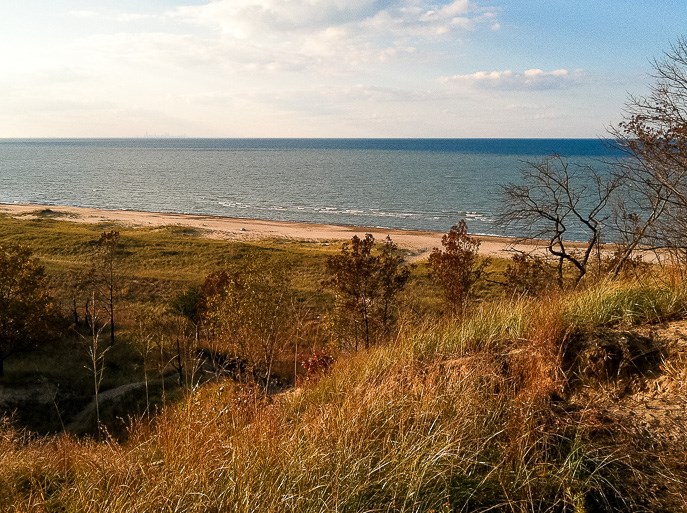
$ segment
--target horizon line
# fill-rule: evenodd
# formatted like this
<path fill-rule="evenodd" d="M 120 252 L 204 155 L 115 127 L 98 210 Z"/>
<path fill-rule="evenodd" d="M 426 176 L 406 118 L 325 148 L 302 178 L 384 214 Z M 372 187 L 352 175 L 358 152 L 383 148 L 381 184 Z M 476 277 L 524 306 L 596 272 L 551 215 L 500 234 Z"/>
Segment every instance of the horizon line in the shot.
<path fill-rule="evenodd" d="M 617 138 L 596 136 L 581 137 L 577 136 L 571 137 L 502 137 L 498 136 L 488 137 L 366 137 L 336 137 L 332 136 L 316 137 L 286 137 L 250 136 L 183 136 L 118 136 L 104 137 L 71 136 L 65 137 L 42 136 L 34 137 L 29 136 L 19 137 L 0 137 L 0 141 L 43 140 L 130 140 L 134 139 L 145 140 L 181 140 L 185 139 L 218 140 L 613 140 Z"/>

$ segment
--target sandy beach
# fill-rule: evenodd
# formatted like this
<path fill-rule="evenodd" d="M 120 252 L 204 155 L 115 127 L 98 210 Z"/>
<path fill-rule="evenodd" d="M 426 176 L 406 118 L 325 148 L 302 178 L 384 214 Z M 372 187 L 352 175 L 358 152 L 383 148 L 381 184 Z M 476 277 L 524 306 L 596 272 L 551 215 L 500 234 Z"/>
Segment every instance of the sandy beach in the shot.
<path fill-rule="evenodd" d="M 46 210 L 50 209 L 50 215 L 65 221 L 96 224 L 106 222 L 113 222 L 129 227 L 146 227 L 179 226 L 201 230 L 205 237 L 228 240 L 259 240 L 281 238 L 306 241 L 342 241 L 349 240 L 355 235 L 370 233 L 378 240 L 382 240 L 389 235 L 398 246 L 411 252 L 413 261 L 426 258 L 433 248 L 441 246 L 442 232 L 403 230 L 291 222 L 222 217 L 218 216 L 101 209 L 78 207 L 29 204 L 0 204 L 0 213 L 16 217 L 31 218 L 39 214 L 44 216 Z M 528 244 L 518 243 L 513 239 L 490 236 L 477 236 L 481 243 L 480 254 L 485 256 L 508 257 L 515 250 L 529 251 L 537 250 L 537 246 Z"/>

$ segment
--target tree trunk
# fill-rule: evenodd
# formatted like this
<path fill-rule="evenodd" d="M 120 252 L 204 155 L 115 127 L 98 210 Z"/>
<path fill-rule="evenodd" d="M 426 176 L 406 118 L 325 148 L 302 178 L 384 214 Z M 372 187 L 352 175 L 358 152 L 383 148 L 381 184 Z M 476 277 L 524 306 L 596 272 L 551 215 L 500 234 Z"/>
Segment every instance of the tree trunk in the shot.
<path fill-rule="evenodd" d="M 368 317 L 367 312 L 366 310 L 364 314 L 365 337 L 365 349 L 369 349 L 370 345 L 370 336 L 369 321 Z"/>
<path fill-rule="evenodd" d="M 73 297 L 72 313 L 75 327 L 78 327 L 80 321 L 78 312 L 77 308 L 77 304 L 76 297 Z"/>
<path fill-rule="evenodd" d="M 114 309 L 114 289 L 113 282 L 112 271 L 110 278 L 109 295 L 109 307 L 110 319 L 110 346 L 114 345 L 115 341 L 115 332 Z"/>

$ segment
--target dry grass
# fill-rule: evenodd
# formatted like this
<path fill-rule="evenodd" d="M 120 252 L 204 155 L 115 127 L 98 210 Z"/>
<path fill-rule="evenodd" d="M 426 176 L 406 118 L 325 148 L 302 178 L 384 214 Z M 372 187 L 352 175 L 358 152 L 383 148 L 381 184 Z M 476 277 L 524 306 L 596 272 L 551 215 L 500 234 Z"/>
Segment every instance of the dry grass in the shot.
<path fill-rule="evenodd" d="M 104 435 L 102 442 L 68 436 L 33 437 L 6 420 L 0 423 L 0 512 L 260 512 L 639 511 L 686 511 L 687 470 L 681 458 L 687 450 L 686 412 L 665 413 L 656 424 L 646 423 L 642 408 L 648 390 L 669 390 L 652 404 L 687 401 L 683 380 L 687 373 L 684 344 L 662 354 L 659 376 L 631 375 L 637 383 L 587 382 L 574 388 L 563 364 L 573 347 L 571 338 L 607 330 L 654 329 L 659 322 L 684 317 L 687 295 L 679 282 L 668 285 L 608 281 L 571 294 L 556 293 L 544 298 L 496 299 L 473 306 L 462 318 L 423 321 L 423 314 L 408 315 L 398 335 L 391 343 L 355 354 L 341 356 L 328 374 L 277 396 L 266 397 L 258 390 L 227 381 L 194 388 L 177 404 L 168 404 L 159 415 L 135 420 L 123 445 Z M 256 253 L 299 261 L 301 290 L 313 290 L 323 259 L 322 253 L 270 244 L 258 248 L 211 241 L 185 240 L 189 235 L 162 230 L 154 232 L 124 232 L 134 257 L 129 270 L 141 284 L 131 284 L 132 294 L 156 282 L 165 296 L 227 263 Z M 0 238 L 29 237 L 55 272 L 66 273 L 74 267 L 101 229 L 71 225 L 57 238 L 59 220 L 42 219 L 30 225 L 3 219 Z M 687 331 L 674 337 L 687 341 Z"/>
<path fill-rule="evenodd" d="M 142 419 L 133 426 L 127 444 L 79 440 L 65 436 L 32 439 L 5 423 L 0 430 L 0 505 L 3 511 L 69 511 L 99 512 L 198 511 L 276 512 L 295 511 L 637 511 L 676 507 L 686 470 L 665 451 L 671 439 L 632 426 L 631 420 L 599 430 L 599 409 L 592 404 L 573 407 L 555 397 L 567 378 L 561 372 L 562 344 L 572 331 L 594 326 L 627 325 L 673 317 L 681 312 L 685 301 L 680 291 L 605 285 L 568 296 L 481 305 L 463 319 L 418 328 L 406 327 L 394 343 L 340 359 L 329 375 L 271 399 L 229 382 L 201 387 L 151 421 Z M 673 448 L 685 447 L 685 432 L 673 431 Z M 671 374 L 682 375 L 684 361 L 664 364 Z M 648 458 L 651 445 L 663 447 L 655 463 Z"/>

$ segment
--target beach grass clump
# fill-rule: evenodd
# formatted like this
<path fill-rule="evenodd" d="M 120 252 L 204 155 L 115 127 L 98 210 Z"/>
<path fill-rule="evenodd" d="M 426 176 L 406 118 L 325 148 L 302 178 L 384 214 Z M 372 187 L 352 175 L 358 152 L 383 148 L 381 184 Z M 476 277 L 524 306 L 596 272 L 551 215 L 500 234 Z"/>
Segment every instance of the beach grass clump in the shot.
<path fill-rule="evenodd" d="M 668 287 L 657 284 L 646 284 L 617 281 L 606 281 L 570 296 L 566 301 L 565 321 L 571 330 L 592 330 L 596 328 L 621 325 L 630 326 L 645 323 L 656 323 L 683 316 L 687 305 L 687 289 L 682 285 Z"/>
<path fill-rule="evenodd" d="M 499 377 L 480 373 L 476 362 L 463 378 L 455 367 L 438 367 L 422 380 L 413 373 L 387 380 L 377 389 L 352 394 L 339 404 L 317 405 L 304 409 L 298 418 L 284 417 L 281 405 L 263 406 L 237 416 L 240 405 L 224 398 L 221 404 L 190 402 L 187 411 L 171 411 L 143 433 L 133 436 L 125 446 L 89 443 L 63 437 L 55 441 L 15 449 L 13 457 L 4 459 L 7 486 L 2 504 L 71 511 L 431 511 L 526 510 L 557 511 L 584 503 L 588 491 L 602 487 L 594 478 L 594 463 L 585 453 L 584 443 L 561 433 L 546 432 L 542 407 L 521 405 L 514 418 L 514 405 L 494 393 Z"/>
<path fill-rule="evenodd" d="M 283 397 L 271 405 L 261 404 L 259 397 L 215 386 L 191 395 L 186 402 L 168 410 L 157 422 L 137 427 L 125 446 L 97 444 L 89 462 L 84 460 L 85 443 L 66 438 L 40 446 L 40 456 L 23 452 L 32 463 L 19 470 L 31 479 L 16 491 L 15 498 L 69 511 L 432 511 L 452 511 L 468 506 L 477 508 L 508 505 L 509 501 L 504 485 L 521 477 L 499 466 L 509 446 L 503 434 L 504 404 L 494 392 L 500 378 L 491 371 L 478 380 L 483 365 L 476 361 L 466 367 L 440 365 L 421 372 L 412 368 L 388 374 L 374 387 L 358 387 L 336 403 L 308 405 L 297 417 L 283 416 L 298 394 Z M 60 468 L 59 452 L 65 450 L 64 468 Z"/>

